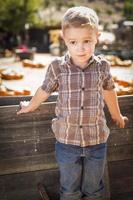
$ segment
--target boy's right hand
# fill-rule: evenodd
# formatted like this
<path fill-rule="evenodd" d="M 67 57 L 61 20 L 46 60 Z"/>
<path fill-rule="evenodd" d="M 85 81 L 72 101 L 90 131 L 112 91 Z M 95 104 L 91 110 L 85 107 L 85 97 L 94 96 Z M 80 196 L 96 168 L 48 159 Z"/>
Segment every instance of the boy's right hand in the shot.
<path fill-rule="evenodd" d="M 26 113 L 30 112 L 29 103 L 29 101 L 21 101 L 20 104 L 20 109 L 17 113 L 17 115 L 24 113 Z"/>
<path fill-rule="evenodd" d="M 120 114 L 117 118 L 113 118 L 113 119 L 118 127 L 120 128 L 124 128 L 126 124 L 127 121 L 128 123 L 128 118 L 127 117 Z"/>

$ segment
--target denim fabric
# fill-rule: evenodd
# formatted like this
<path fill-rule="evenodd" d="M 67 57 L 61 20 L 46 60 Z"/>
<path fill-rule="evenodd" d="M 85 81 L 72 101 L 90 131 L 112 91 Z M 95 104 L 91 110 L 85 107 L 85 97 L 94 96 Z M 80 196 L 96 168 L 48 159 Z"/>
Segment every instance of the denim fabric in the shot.
<path fill-rule="evenodd" d="M 103 190 L 104 188 L 102 180 L 105 165 L 106 157 L 106 143 L 104 143 L 92 146 L 83 147 L 72 145 L 65 144 L 58 142 L 57 141 L 55 145 L 56 157 L 60 171 L 60 200 L 80 200 L 84 195 L 84 199 L 92 200 L 93 199 L 99 199 L 102 195 Z"/>

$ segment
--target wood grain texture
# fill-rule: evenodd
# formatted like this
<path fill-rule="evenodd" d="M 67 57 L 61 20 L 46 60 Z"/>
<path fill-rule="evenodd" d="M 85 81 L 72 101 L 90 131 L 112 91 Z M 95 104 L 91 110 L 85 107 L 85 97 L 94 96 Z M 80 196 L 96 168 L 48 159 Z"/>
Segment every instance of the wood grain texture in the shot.
<path fill-rule="evenodd" d="M 22 200 L 20 199 L 27 200 L 31 199 L 34 200 L 40 200 L 40 196 L 36 187 L 37 182 L 42 182 L 48 190 L 51 200 L 57 200 L 59 197 L 59 177 L 58 166 L 55 159 L 54 145 L 55 141 L 54 135 L 51 128 L 51 122 L 55 115 L 56 96 L 49 98 L 48 102 L 42 104 L 35 112 L 17 116 L 16 112 L 19 108 L 19 100 L 28 100 L 32 97 L 16 97 L 0 98 L 0 171 L 0 199 L 5 200 L 15 200 L 13 199 Z M 114 123 L 111 118 L 107 108 L 105 106 L 105 113 L 107 118 L 107 122 L 110 129 L 110 135 L 108 141 L 108 160 L 106 174 L 104 178 L 107 190 L 106 195 L 111 196 L 111 200 L 132 200 L 133 194 L 133 121 L 133 96 L 124 96 L 119 98 L 119 103 L 122 113 L 127 116 L 129 120 L 124 129 L 119 129 Z"/>
<path fill-rule="evenodd" d="M 37 171 L 25 173 L 13 174 L 2 176 L 0 178 L 0 196 L 2 200 L 30 200 L 28 199 L 35 200 L 41 200 L 40 195 L 37 189 L 37 185 L 40 181 L 44 185 L 51 200 L 58 200 L 59 198 L 59 193 L 58 195 L 59 187 L 59 173 L 57 169 L 55 170 L 47 170 Z"/>

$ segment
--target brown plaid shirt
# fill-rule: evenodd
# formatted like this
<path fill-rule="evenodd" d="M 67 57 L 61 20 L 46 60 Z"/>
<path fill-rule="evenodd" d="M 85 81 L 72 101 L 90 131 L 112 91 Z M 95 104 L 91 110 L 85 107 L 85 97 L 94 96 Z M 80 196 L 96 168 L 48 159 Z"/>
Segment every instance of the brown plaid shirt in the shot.
<path fill-rule="evenodd" d="M 42 89 L 49 93 L 52 93 L 55 87 L 58 85 L 58 97 L 55 112 L 57 117 L 53 121 L 52 126 L 56 139 L 61 142 L 67 144 L 71 144 L 80 146 L 85 147 L 83 146 L 93 145 L 106 142 L 109 134 L 109 130 L 106 124 L 106 121 L 103 109 L 104 103 L 102 92 L 103 89 L 110 90 L 114 88 L 114 83 L 111 76 L 109 63 L 101 56 L 93 56 L 90 60 L 86 68 L 82 69 L 72 64 L 70 58 L 67 53 L 64 57 L 58 58 L 53 61 L 49 66 L 42 87 Z"/>

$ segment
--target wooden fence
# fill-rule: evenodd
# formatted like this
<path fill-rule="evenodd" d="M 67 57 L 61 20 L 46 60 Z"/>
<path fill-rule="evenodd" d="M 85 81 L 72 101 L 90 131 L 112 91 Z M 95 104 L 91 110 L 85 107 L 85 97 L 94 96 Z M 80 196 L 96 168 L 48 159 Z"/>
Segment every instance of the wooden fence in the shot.
<path fill-rule="evenodd" d="M 0 98 L 0 170 L 0 200 L 40 200 L 41 198 L 37 189 L 37 182 L 43 182 L 51 200 L 59 200 L 59 170 L 55 158 L 54 147 L 55 139 L 51 129 L 51 121 L 55 114 L 54 115 L 56 97 L 54 96 L 49 98 L 49 100 L 41 105 L 34 113 L 25 114 L 17 116 L 16 112 L 19 108 L 18 104 L 21 99 L 25 99 L 27 97 L 5 97 Z M 113 123 L 107 110 L 105 107 L 105 112 L 107 117 L 108 125 L 111 129 L 111 133 L 108 142 L 108 172 L 109 176 L 106 182 L 108 181 L 108 189 L 112 200 L 133 200 L 133 96 L 123 96 L 118 98 L 122 114 L 126 115 L 129 119 L 129 121 L 124 129 L 120 129 Z"/>

